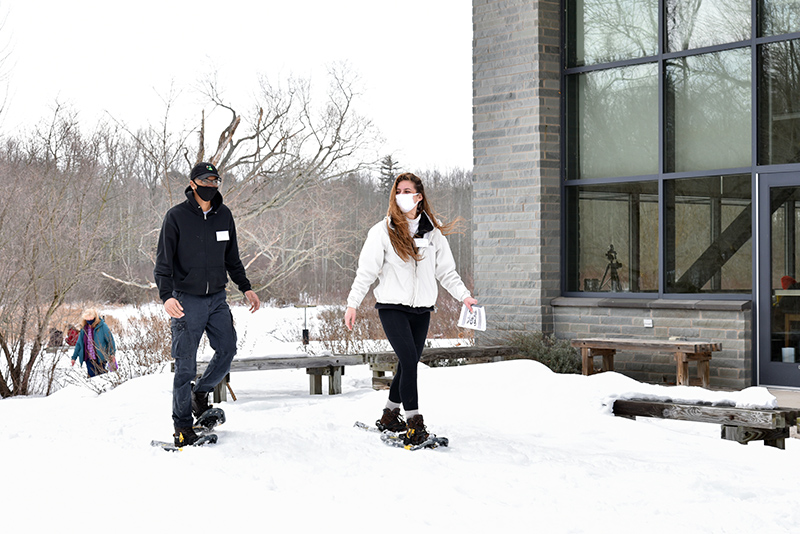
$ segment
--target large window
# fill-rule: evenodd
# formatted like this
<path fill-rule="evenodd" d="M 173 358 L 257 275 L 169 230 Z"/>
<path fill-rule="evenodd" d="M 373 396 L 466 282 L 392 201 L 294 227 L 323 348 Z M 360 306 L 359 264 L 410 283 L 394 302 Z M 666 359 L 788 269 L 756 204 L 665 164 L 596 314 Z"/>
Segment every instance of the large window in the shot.
<path fill-rule="evenodd" d="M 739 295 L 752 293 L 752 191 L 760 165 L 800 165 L 800 0 L 710 0 L 565 0 L 566 21 L 563 89 L 564 99 L 564 212 L 565 288 L 567 292 L 676 295 Z"/>
<path fill-rule="evenodd" d="M 668 291 L 678 293 L 750 292 L 752 285 L 751 267 L 752 261 L 752 211 L 750 174 L 725 176 L 698 177 L 665 181 L 665 232 L 666 282 Z"/>
<path fill-rule="evenodd" d="M 759 110 L 758 122 L 759 130 L 758 155 L 759 163 L 763 165 L 792 163 L 800 160 L 800 39 L 760 45 Z"/>
<path fill-rule="evenodd" d="M 713 53 L 682 57 L 666 61 L 666 162 L 666 172 L 679 172 L 743 167 L 751 165 L 751 102 L 750 51 L 748 47 Z"/>
<path fill-rule="evenodd" d="M 800 3 L 796 0 L 763 0 L 759 5 L 759 23 L 761 36 L 777 36 L 787 34 L 796 33 L 800 27 Z"/>
<path fill-rule="evenodd" d="M 621 0 L 612 2 L 607 0 L 577 0 L 568 3 L 567 9 L 570 14 L 567 31 L 572 37 L 569 48 L 568 66 L 590 65 L 655 55 L 657 51 L 657 34 L 658 4 L 657 0 Z"/>
<path fill-rule="evenodd" d="M 570 77 L 568 92 L 572 96 L 570 108 L 567 112 L 570 129 L 567 164 L 570 177 L 574 179 L 654 174 L 658 172 L 658 79 L 655 63 L 628 67 L 594 71 Z"/>
<path fill-rule="evenodd" d="M 751 37 L 750 27 L 751 9 L 749 0 L 666 0 L 666 16 L 667 26 L 666 31 L 667 51 L 675 52 L 747 40 Z"/>
<path fill-rule="evenodd" d="M 567 187 L 567 232 L 575 246 L 570 249 L 576 256 L 569 264 L 574 271 L 568 278 L 568 290 L 589 292 L 610 291 L 658 292 L 658 184 L 654 181 L 638 181 L 634 182 L 589 186 Z"/>

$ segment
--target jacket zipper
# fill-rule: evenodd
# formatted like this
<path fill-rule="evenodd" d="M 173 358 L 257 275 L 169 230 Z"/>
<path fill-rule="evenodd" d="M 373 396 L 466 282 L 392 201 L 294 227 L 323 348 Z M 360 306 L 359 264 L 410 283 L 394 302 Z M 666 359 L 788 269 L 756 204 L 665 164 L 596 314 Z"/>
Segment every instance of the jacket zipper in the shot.
<path fill-rule="evenodd" d="M 205 269 L 205 275 L 207 279 L 206 286 L 207 284 L 205 295 L 209 294 L 210 288 L 210 283 L 208 280 L 208 268 L 207 264 L 208 258 L 208 234 L 206 237 L 205 241 L 204 239 L 206 264 Z M 208 221 L 207 213 L 203 212 L 204 222 L 204 232 L 207 234 L 207 219 Z"/>
<path fill-rule="evenodd" d="M 418 269 L 418 261 L 414 259 L 414 275 L 413 280 L 414 280 L 413 284 L 412 303 L 412 307 L 416 307 L 417 300 L 418 284 L 418 277 L 417 273 Z"/>

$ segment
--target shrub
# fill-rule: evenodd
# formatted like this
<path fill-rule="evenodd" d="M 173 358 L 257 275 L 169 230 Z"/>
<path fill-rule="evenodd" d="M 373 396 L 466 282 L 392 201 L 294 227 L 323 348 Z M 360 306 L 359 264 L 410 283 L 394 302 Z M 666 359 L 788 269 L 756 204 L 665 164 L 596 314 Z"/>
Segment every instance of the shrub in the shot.
<path fill-rule="evenodd" d="M 581 370 L 581 360 L 577 349 L 571 346 L 568 340 L 561 340 L 541 332 L 523 333 L 518 332 L 511 335 L 509 344 L 517 349 L 522 357 L 538 361 L 557 373 L 574 373 L 579 374 Z"/>

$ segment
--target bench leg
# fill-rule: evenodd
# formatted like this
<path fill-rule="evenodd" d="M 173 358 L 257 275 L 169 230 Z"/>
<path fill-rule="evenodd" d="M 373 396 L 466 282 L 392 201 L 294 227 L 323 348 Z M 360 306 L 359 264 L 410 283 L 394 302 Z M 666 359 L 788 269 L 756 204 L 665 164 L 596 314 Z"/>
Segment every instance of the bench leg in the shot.
<path fill-rule="evenodd" d="M 311 395 L 322 395 L 322 374 L 309 374 L 309 378 L 310 392 Z"/>
<path fill-rule="evenodd" d="M 677 385 L 690 385 L 689 372 L 689 361 L 696 361 L 697 365 L 697 370 L 702 387 L 708 388 L 710 384 L 710 365 L 711 353 L 687 353 L 677 352 L 675 355 L 676 363 Z"/>
<path fill-rule="evenodd" d="M 785 439 L 783 438 L 780 438 L 776 439 L 765 439 L 764 444 L 766 446 L 770 446 L 785 450 Z"/>
<path fill-rule="evenodd" d="M 760 429 L 723 424 L 721 438 L 729 440 L 736 441 L 742 444 L 746 444 L 752 441 L 759 440 L 763 440 L 765 446 L 770 446 L 785 450 L 785 439 L 789 437 L 789 427 L 773 429 Z"/>
<path fill-rule="evenodd" d="M 602 357 L 601 371 L 614 371 L 614 361 L 615 349 L 594 349 L 583 347 L 581 347 L 582 371 L 582 375 L 590 375 L 595 374 L 594 363 L 594 357 L 598 356 Z"/>
<path fill-rule="evenodd" d="M 676 364 L 676 381 L 677 385 L 682 385 L 689 386 L 689 363 L 686 354 L 679 352 L 675 354 Z"/>
<path fill-rule="evenodd" d="M 710 379 L 710 360 L 700 360 L 697 362 L 698 370 L 698 374 L 700 375 L 701 383 L 702 387 L 707 388 L 709 387 Z"/>
<path fill-rule="evenodd" d="M 370 369 L 372 372 L 372 387 L 376 390 L 382 390 L 389 389 L 391 383 L 394 375 L 397 371 L 397 363 L 370 363 Z M 386 372 L 391 372 L 392 376 L 386 376 Z"/>
<path fill-rule="evenodd" d="M 582 371 L 582 375 L 589 375 L 594 374 L 594 366 L 592 353 L 590 348 L 585 347 L 581 347 Z"/>
<path fill-rule="evenodd" d="M 307 368 L 306 371 L 309 376 L 310 394 L 315 395 L 322 395 L 322 376 L 328 376 L 328 391 L 329 395 L 341 394 L 342 390 L 341 385 L 341 378 L 344 373 L 344 366 L 328 366 L 316 368 Z"/>
<path fill-rule="evenodd" d="M 343 367 L 338 366 L 332 368 L 329 377 L 328 385 L 329 385 L 328 391 L 329 395 L 341 394 L 342 390 L 341 380 L 343 369 Z"/>
<path fill-rule="evenodd" d="M 602 365 L 601 369 L 605 372 L 614 370 L 614 360 L 615 350 L 611 349 L 605 349 L 601 351 L 598 351 L 602 357 Z"/>

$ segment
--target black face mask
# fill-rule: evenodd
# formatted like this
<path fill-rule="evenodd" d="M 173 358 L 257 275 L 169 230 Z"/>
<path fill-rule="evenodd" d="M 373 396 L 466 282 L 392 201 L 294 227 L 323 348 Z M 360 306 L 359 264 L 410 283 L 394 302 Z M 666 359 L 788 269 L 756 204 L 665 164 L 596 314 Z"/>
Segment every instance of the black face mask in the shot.
<path fill-rule="evenodd" d="M 210 202 L 216 194 L 219 189 L 215 187 L 211 187 L 201 186 L 197 185 L 195 190 L 198 195 L 202 200 L 206 202 Z"/>

